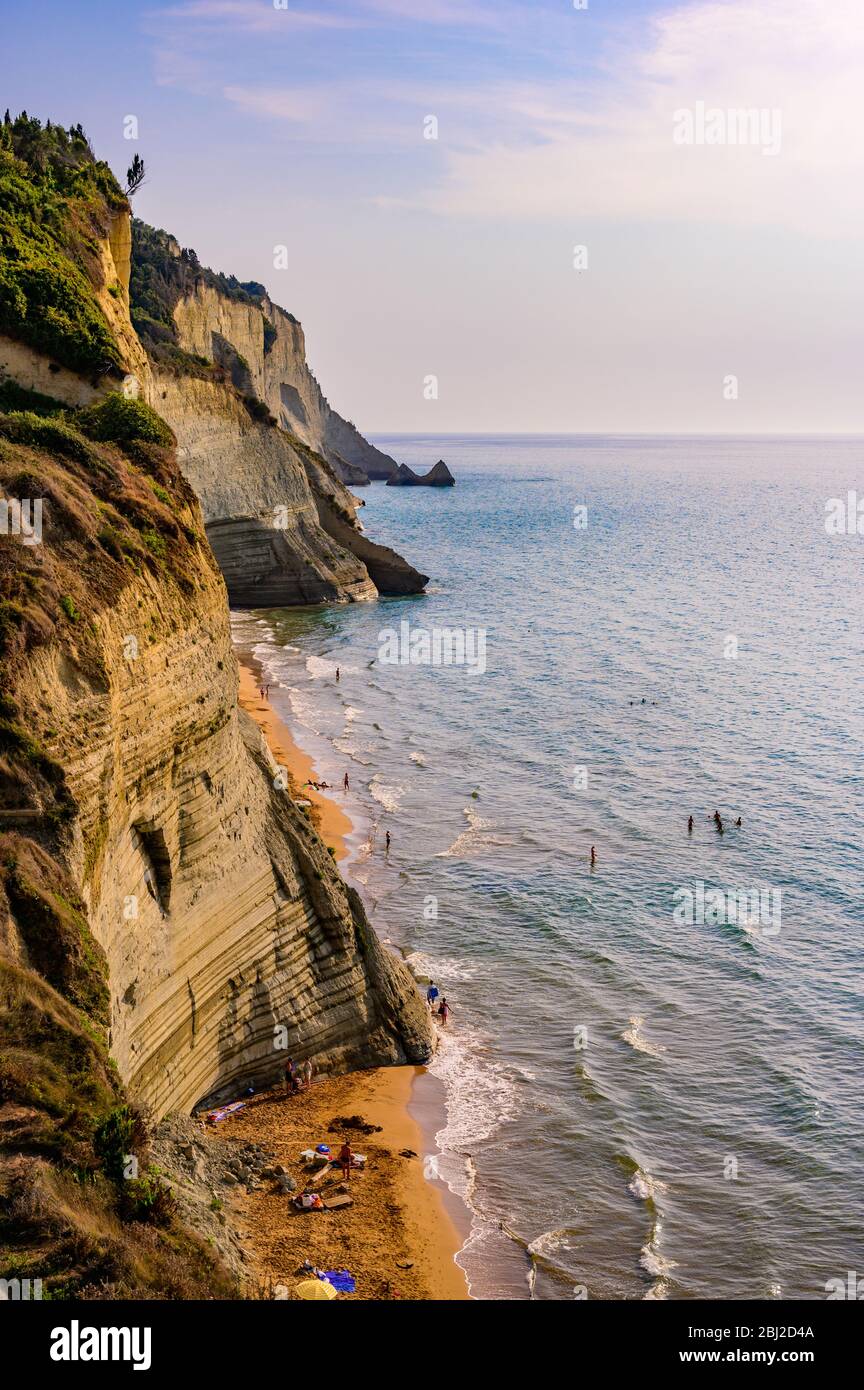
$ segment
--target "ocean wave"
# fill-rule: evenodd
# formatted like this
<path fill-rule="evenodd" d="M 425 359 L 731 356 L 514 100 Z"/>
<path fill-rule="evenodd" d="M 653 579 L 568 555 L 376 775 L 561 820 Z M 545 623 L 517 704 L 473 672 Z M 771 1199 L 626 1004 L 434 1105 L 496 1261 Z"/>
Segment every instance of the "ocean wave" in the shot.
<path fill-rule="evenodd" d="M 335 750 L 344 754 L 362 766 L 372 766 L 372 757 L 366 755 L 373 753 L 372 748 L 368 745 L 354 742 L 351 738 L 346 736 L 333 739 L 332 745 Z"/>
<path fill-rule="evenodd" d="M 571 1229 L 565 1228 L 545 1232 L 527 1244 L 527 1252 L 534 1257 L 549 1258 L 562 1251 L 566 1252 L 572 1249 L 571 1239 L 574 1233 Z"/>
<path fill-rule="evenodd" d="M 347 721 L 352 721 L 363 714 L 363 710 L 359 708 L 350 705 L 346 705 L 344 709 L 344 716 Z"/>
<path fill-rule="evenodd" d="M 639 1016 L 633 1016 L 628 1021 L 630 1025 L 621 1035 L 622 1039 L 636 1050 L 652 1057 L 660 1057 L 666 1050 L 661 1044 L 653 1042 L 643 1036 L 640 1030 L 644 1020 Z"/>
<path fill-rule="evenodd" d="M 415 951 L 406 956 L 406 962 L 416 976 L 426 979 L 433 979 L 444 983 L 468 981 L 476 977 L 477 970 L 451 957 L 434 957 L 422 951 Z"/>
<path fill-rule="evenodd" d="M 319 656 L 311 655 L 306 658 L 306 670 L 312 678 L 335 677 L 337 669 L 343 674 L 355 674 L 359 671 L 357 667 L 350 666 Z"/>
<path fill-rule="evenodd" d="M 398 786 L 388 786 L 383 783 L 375 776 L 369 784 L 370 795 L 387 811 L 394 812 L 399 808 L 404 789 Z"/>
<path fill-rule="evenodd" d="M 649 1239 L 642 1248 L 639 1262 L 642 1267 L 652 1278 L 663 1279 L 677 1266 L 676 1262 L 664 1256 L 660 1249 L 660 1243 L 662 1232 L 661 1222 L 657 1221 Z"/>
<path fill-rule="evenodd" d="M 479 1049 L 486 1044 L 471 1028 L 461 1028 L 456 1032 L 440 1031 L 438 1048 L 429 1066 L 429 1071 L 443 1081 L 446 1091 L 446 1121 L 444 1127 L 435 1137 L 439 1149 L 465 1154 L 515 1117 L 522 1108 L 516 1086 L 503 1067 L 479 1055 Z"/>
<path fill-rule="evenodd" d="M 320 723 L 320 710 L 317 703 L 295 687 L 290 687 L 288 693 L 292 711 L 297 720 L 309 731 L 318 735 L 322 734 Z"/>
<path fill-rule="evenodd" d="M 423 753 L 416 751 L 412 751 L 409 756 L 411 761 L 422 767 L 427 767 L 427 762 L 426 757 Z"/>
<path fill-rule="evenodd" d="M 628 1190 L 638 1199 L 648 1202 L 653 1202 L 660 1196 L 668 1191 L 667 1185 L 657 1178 L 638 1167 L 628 1186 Z"/>
<path fill-rule="evenodd" d="M 473 807 L 464 807 L 463 813 L 468 822 L 468 828 L 462 832 L 448 849 L 440 852 L 435 857 L 463 858 L 491 847 L 512 846 L 515 842 L 512 838 L 500 836 L 492 833 L 495 829 L 494 822 L 483 818 Z"/>

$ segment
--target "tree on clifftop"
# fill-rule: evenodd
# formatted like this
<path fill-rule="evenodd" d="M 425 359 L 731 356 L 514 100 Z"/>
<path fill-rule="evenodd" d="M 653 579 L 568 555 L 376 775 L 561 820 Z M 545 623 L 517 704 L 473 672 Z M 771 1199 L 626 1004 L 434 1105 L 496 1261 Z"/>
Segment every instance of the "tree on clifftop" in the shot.
<path fill-rule="evenodd" d="M 127 185 L 125 191 L 127 197 L 132 196 L 140 187 L 145 179 L 145 165 L 143 159 L 136 153 L 133 158 L 133 160 L 127 171 Z"/>

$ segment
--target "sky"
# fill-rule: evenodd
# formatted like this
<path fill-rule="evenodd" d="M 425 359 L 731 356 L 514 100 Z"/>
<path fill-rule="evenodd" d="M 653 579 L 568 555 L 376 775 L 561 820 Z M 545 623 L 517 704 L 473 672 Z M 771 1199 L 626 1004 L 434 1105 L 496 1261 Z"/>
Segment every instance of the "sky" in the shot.
<path fill-rule="evenodd" d="M 97 152 L 121 177 L 135 152 L 144 157 L 149 177 L 134 199 L 135 214 L 169 231 L 215 269 L 260 282 L 304 324 L 309 361 L 331 403 L 365 432 L 857 433 L 864 431 L 862 220 L 864 209 L 864 27 L 859 0 L 586 0 L 446 0 L 43 0 L 35 6 L 0 0 L 2 104 L 68 125 L 81 120 Z"/>

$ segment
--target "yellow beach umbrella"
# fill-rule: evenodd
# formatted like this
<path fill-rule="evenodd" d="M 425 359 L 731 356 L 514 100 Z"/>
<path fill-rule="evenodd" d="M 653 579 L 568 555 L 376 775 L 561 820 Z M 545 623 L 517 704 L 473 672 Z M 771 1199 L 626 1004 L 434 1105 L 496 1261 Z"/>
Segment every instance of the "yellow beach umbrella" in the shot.
<path fill-rule="evenodd" d="M 309 1301 L 325 1301 L 335 1299 L 338 1295 L 337 1291 L 329 1281 L 310 1279 L 297 1285 L 295 1291 L 301 1299 Z"/>

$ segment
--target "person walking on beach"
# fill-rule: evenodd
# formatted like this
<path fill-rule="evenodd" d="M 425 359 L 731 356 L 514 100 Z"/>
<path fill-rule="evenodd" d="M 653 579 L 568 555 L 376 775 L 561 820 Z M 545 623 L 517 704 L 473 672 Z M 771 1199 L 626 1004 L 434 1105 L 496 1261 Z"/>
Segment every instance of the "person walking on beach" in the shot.
<path fill-rule="evenodd" d="M 451 1011 L 446 998 L 442 997 L 438 1012 L 438 1016 L 442 1024 L 446 1026 L 449 1015 Z"/>
<path fill-rule="evenodd" d="M 285 1080 L 285 1089 L 286 1093 L 291 1093 L 297 1090 L 296 1068 L 293 1059 L 289 1058 L 286 1061 L 284 1070 Z"/>
<path fill-rule="evenodd" d="M 343 789 L 347 792 L 350 788 L 349 775 L 346 771 L 343 778 Z"/>
<path fill-rule="evenodd" d="M 429 986 L 427 990 L 427 1002 L 432 1009 L 434 1009 L 435 1002 L 439 995 L 439 991 L 433 980 L 430 980 Z"/>
<path fill-rule="evenodd" d="M 353 1153 L 349 1142 L 346 1138 L 343 1142 L 338 1156 L 341 1167 L 343 1181 L 350 1182 Z"/>
<path fill-rule="evenodd" d="M 391 838 L 390 833 L 388 830 L 385 834 L 385 848 L 387 853 L 389 853 L 391 842 Z"/>

